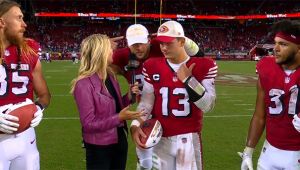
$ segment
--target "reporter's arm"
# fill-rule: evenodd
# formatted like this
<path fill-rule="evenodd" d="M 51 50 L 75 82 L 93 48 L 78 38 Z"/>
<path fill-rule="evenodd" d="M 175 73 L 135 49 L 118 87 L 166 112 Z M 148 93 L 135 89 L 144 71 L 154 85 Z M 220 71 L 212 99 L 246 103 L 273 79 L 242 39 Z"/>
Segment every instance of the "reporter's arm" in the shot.
<path fill-rule="evenodd" d="M 94 99 L 93 94 L 95 93 L 93 88 L 91 84 L 90 84 L 85 80 L 81 80 L 76 83 L 74 92 L 74 96 L 75 100 L 79 113 L 81 123 L 86 132 L 105 131 L 113 128 L 119 126 L 122 122 L 119 118 L 119 114 L 114 114 L 113 116 L 109 116 L 102 119 L 99 118 L 95 115 L 97 110 L 94 104 Z M 105 108 L 98 113 L 96 114 L 107 114 Z"/>

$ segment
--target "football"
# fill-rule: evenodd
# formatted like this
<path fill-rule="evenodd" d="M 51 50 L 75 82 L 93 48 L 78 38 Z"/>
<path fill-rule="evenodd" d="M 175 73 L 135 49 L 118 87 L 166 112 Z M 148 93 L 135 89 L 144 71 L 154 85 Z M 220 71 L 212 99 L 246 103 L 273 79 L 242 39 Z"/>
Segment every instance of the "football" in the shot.
<path fill-rule="evenodd" d="M 19 121 L 16 123 L 19 123 L 19 125 L 18 129 L 14 134 L 22 132 L 29 128 L 32 120 L 34 116 L 34 114 L 37 110 L 36 106 L 34 103 L 26 101 L 27 102 L 19 103 L 21 104 L 16 104 L 12 106 L 12 109 L 10 109 L 5 113 L 7 114 L 15 116 L 19 118 Z"/>
<path fill-rule="evenodd" d="M 161 124 L 158 120 L 154 119 L 149 119 L 145 121 L 140 126 L 142 130 L 145 133 L 146 137 L 146 138 L 140 136 L 140 139 L 143 144 L 145 144 L 145 148 L 150 148 L 154 146 L 160 141 L 163 131 Z"/>

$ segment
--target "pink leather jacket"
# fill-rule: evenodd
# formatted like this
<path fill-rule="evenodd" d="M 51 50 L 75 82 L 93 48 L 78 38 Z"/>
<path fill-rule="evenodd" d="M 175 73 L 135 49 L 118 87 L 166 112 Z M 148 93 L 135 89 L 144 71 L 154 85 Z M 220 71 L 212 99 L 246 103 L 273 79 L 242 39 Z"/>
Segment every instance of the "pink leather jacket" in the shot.
<path fill-rule="evenodd" d="M 113 98 L 105 87 L 100 80 L 99 76 L 96 74 L 94 74 L 90 77 L 79 80 L 76 84 L 74 92 L 74 97 L 76 102 L 80 117 L 80 121 L 82 126 L 82 134 L 84 141 L 91 144 L 100 145 L 106 145 L 113 144 L 118 142 L 117 127 L 124 126 L 125 121 L 120 121 L 118 117 L 118 113 L 116 113 L 115 102 Z M 111 76 L 109 76 L 114 87 L 116 91 L 120 102 L 121 108 L 123 108 L 129 104 L 129 101 L 127 95 L 122 98 L 120 88 L 118 82 Z"/>

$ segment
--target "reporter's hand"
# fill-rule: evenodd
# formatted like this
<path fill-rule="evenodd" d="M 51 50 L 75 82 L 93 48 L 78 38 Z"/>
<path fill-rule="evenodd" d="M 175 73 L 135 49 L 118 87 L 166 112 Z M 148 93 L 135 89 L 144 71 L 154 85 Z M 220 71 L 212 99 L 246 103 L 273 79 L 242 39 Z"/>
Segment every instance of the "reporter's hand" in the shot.
<path fill-rule="evenodd" d="M 7 134 L 10 134 L 18 130 L 19 125 L 20 124 L 15 122 L 19 121 L 18 117 L 6 114 L 4 113 L 12 106 L 13 106 L 12 104 L 8 104 L 0 107 L 0 131 Z"/>
<path fill-rule="evenodd" d="M 130 120 L 137 119 L 144 115 L 145 114 L 141 111 L 130 111 L 129 109 L 130 105 L 126 107 L 121 110 L 119 114 L 119 118 L 121 121 L 126 120 Z"/>
<path fill-rule="evenodd" d="M 253 165 L 252 158 L 253 150 L 255 149 L 248 147 L 246 147 L 243 152 L 244 153 L 238 152 L 238 155 L 242 158 L 241 169 L 242 170 L 253 170 Z"/>
<path fill-rule="evenodd" d="M 294 127 L 300 134 L 300 119 L 298 115 L 296 115 L 298 114 L 294 115 L 294 118 L 292 122 L 294 126 Z"/>
<path fill-rule="evenodd" d="M 131 126 L 130 131 L 131 131 L 131 135 L 134 142 L 138 148 L 143 149 L 145 148 L 145 145 L 141 143 L 140 138 L 140 136 L 146 138 L 146 136 L 140 127 L 136 126 Z"/>

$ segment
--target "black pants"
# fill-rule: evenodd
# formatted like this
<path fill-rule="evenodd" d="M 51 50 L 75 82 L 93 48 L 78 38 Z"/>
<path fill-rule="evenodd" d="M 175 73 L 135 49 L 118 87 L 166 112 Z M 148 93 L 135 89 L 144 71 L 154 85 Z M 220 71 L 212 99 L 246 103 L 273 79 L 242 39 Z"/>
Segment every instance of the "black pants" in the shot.
<path fill-rule="evenodd" d="M 85 143 L 86 151 L 86 166 L 87 170 L 125 170 L 126 167 L 127 155 L 128 148 L 127 137 L 123 128 L 118 128 L 118 142 L 117 144 L 105 145 L 100 145 L 102 146 Z"/>

